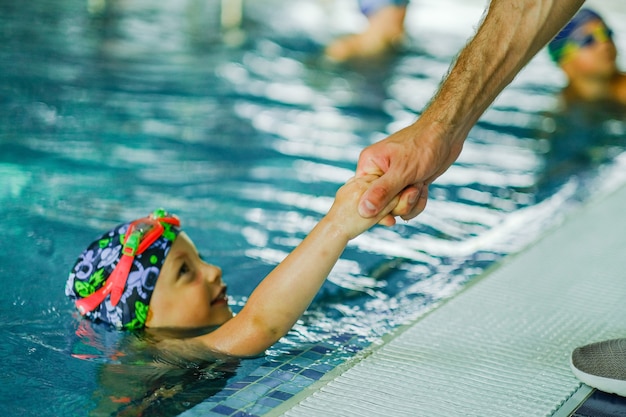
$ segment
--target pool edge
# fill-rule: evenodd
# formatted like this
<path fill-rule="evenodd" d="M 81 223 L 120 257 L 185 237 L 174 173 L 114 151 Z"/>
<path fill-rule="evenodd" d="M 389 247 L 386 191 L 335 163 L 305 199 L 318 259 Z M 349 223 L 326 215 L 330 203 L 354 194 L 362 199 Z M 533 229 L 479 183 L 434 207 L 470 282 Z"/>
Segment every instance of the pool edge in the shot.
<path fill-rule="evenodd" d="M 371 358 L 412 329 L 438 315 L 444 314 L 456 300 L 466 298 L 475 288 L 512 273 L 511 269 L 519 271 L 530 257 L 537 258 L 537 250 L 543 250 L 546 241 L 564 239 L 563 234 L 573 228 L 578 227 L 597 211 L 604 212 L 608 206 L 613 217 L 602 217 L 598 220 L 604 223 L 605 228 L 612 223 L 610 219 L 616 217 L 617 210 L 626 202 L 626 186 L 621 185 L 600 194 L 568 215 L 565 220 L 547 231 L 521 252 L 509 256 L 489 269 L 460 292 L 417 319 L 382 338 L 382 342 L 367 349 L 358 356 L 330 372 L 319 381 L 265 415 L 270 416 L 285 415 L 296 409 L 295 414 L 306 415 L 301 408 L 302 403 L 319 401 L 322 396 L 332 396 L 328 392 L 333 390 L 329 385 L 357 367 L 366 367 L 373 362 Z M 554 410 L 546 415 L 561 417 L 571 414 L 586 399 L 590 392 L 589 388 L 578 383 L 573 376 L 565 373 L 562 365 L 559 370 L 561 379 L 568 379 L 567 384 L 572 391 L 562 394 L 564 400 L 554 405 Z M 598 234 L 598 229 L 587 229 L 585 239 L 581 239 L 579 246 L 588 247 L 602 242 L 589 238 L 593 233 Z M 556 247 L 552 253 L 556 258 L 549 256 L 549 252 L 545 252 L 543 262 L 550 264 L 558 263 L 558 254 L 563 248 Z M 595 332 L 586 337 L 594 340 L 603 336 Z M 616 331 L 614 327 L 604 332 L 606 338 Z M 587 258 L 580 257 L 575 260 L 579 263 L 585 263 Z M 577 344 L 569 343 L 567 351 Z M 345 402 L 350 402 L 351 397 L 344 397 Z M 558 285 L 563 285 L 570 282 L 564 281 Z M 585 337 L 579 337 L 579 344 Z M 363 380 L 365 385 L 371 381 Z M 327 399 L 331 405 L 333 400 Z M 584 332 L 593 333 L 588 329 Z M 318 394 L 324 389 L 324 394 Z"/>

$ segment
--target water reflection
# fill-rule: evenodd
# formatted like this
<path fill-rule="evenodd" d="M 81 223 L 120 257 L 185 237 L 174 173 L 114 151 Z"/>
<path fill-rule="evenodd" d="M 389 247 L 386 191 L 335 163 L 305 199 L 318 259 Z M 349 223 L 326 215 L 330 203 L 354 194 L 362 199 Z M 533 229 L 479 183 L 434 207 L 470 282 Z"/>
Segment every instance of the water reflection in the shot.
<path fill-rule="evenodd" d="M 565 177 L 584 168 L 598 166 L 611 160 L 622 152 L 626 143 L 626 106 L 615 103 L 605 102 L 596 102 L 590 103 L 580 102 L 569 106 L 565 109 L 547 114 L 543 124 L 543 134 L 547 141 L 547 150 L 544 155 L 545 165 L 542 182 L 548 182 L 556 178 Z"/>
<path fill-rule="evenodd" d="M 240 364 L 239 360 L 203 352 L 196 361 L 186 361 L 154 348 L 155 335 L 139 334 L 122 335 L 116 332 L 109 331 L 86 321 L 81 321 L 75 331 L 73 337 L 69 337 L 71 357 L 92 363 L 95 373 L 97 385 L 89 396 L 91 405 L 82 409 L 94 416 L 106 415 L 127 416 L 147 415 L 158 416 L 173 416 L 181 413 L 221 391 L 231 378 L 235 376 Z M 168 337 L 192 337 L 192 333 L 186 332 Z M 89 386 L 91 381 L 85 381 Z"/>

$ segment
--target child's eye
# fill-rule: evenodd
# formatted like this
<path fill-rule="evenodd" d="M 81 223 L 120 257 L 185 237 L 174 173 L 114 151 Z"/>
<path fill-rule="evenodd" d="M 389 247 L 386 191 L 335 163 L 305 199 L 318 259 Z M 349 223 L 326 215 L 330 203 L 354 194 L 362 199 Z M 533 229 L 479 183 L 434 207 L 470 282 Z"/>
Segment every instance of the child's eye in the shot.
<path fill-rule="evenodd" d="M 190 269 L 186 262 L 182 262 L 181 266 L 178 273 L 178 278 L 182 278 L 185 275 L 190 272 Z"/>

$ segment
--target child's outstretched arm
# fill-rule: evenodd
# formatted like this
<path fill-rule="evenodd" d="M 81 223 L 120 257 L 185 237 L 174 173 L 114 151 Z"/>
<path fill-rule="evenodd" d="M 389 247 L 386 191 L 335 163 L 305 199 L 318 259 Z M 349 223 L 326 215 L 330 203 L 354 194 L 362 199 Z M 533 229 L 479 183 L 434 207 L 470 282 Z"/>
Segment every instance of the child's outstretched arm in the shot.
<path fill-rule="evenodd" d="M 338 190 L 334 203 L 329 211 L 298 246 L 259 284 L 240 313 L 213 332 L 195 339 L 211 350 L 238 356 L 250 356 L 262 353 L 289 331 L 311 302 L 342 253 L 349 241 L 374 225 L 394 208 L 397 201 L 392 201 L 377 217 L 366 219 L 358 214 L 357 205 L 361 196 L 375 176 L 351 179 Z"/>

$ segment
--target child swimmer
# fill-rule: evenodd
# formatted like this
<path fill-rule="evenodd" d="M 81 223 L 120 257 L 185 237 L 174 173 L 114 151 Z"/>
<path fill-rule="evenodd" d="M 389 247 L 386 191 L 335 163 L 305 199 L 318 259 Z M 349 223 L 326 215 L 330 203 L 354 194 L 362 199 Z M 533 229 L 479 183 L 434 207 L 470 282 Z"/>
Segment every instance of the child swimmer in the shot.
<path fill-rule="evenodd" d="M 70 273 L 65 290 L 67 296 L 74 300 L 79 312 L 91 320 L 111 325 L 119 329 L 186 330 L 219 326 L 214 331 L 185 339 L 166 339 L 160 343 L 169 351 L 187 356 L 201 349 L 232 356 L 242 357 L 259 355 L 286 334 L 309 305 L 347 245 L 349 241 L 379 222 L 391 226 L 395 221 L 389 214 L 398 202 L 396 198 L 377 218 L 365 219 L 358 214 L 357 205 L 360 197 L 375 176 L 349 179 L 339 190 L 329 211 L 294 250 L 257 286 L 240 312 L 234 316 L 228 305 L 225 285 L 219 267 L 204 262 L 187 234 L 181 230 L 178 218 L 159 209 L 148 217 L 117 226 L 95 241 L 81 254 Z"/>
<path fill-rule="evenodd" d="M 566 103 L 608 101 L 626 105 L 626 75 L 618 69 L 616 58 L 618 53 L 613 38 L 613 32 L 598 13 L 588 8 L 582 8 L 548 45 L 548 51 L 552 59 L 563 71 L 567 77 L 568 85 L 564 88 L 562 95 Z"/>

